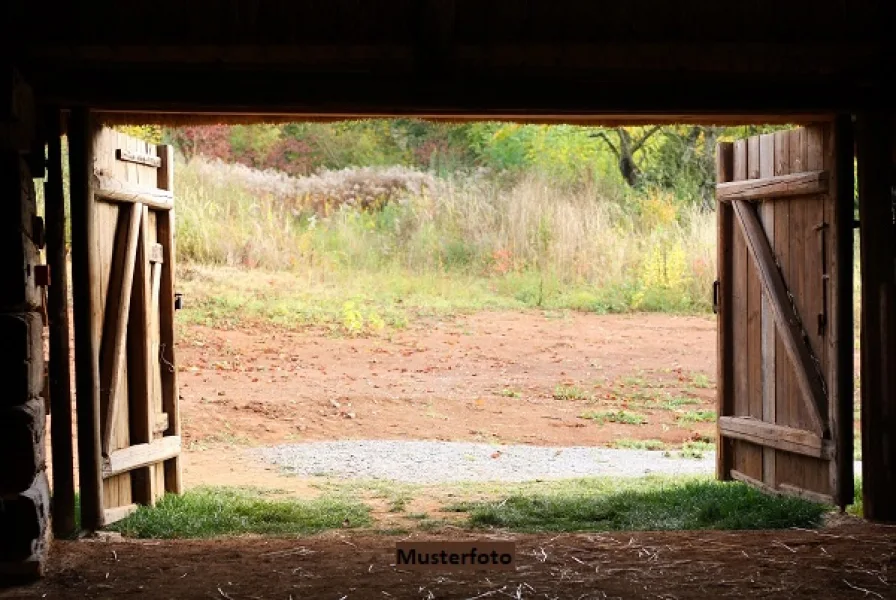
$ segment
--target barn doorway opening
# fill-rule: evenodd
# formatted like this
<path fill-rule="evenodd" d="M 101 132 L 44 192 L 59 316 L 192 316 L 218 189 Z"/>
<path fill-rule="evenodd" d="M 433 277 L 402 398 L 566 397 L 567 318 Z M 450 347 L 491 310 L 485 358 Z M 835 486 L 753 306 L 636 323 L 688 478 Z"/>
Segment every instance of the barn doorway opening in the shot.
<path fill-rule="evenodd" d="M 348 524 L 374 523 L 385 529 L 450 526 L 466 518 L 494 519 L 495 496 L 557 494 L 577 500 L 606 494 L 608 485 L 646 493 L 680 475 L 710 478 L 716 473 L 717 337 L 713 281 L 717 278 L 716 144 L 776 135 L 784 126 L 707 127 L 697 126 L 589 127 L 478 123 L 452 125 L 403 120 L 357 122 L 178 127 L 118 126 L 118 135 L 171 147 L 175 166 L 171 189 L 177 219 L 175 289 L 184 307 L 175 313 L 180 455 L 184 489 L 226 485 L 241 503 L 247 489 L 266 489 L 281 497 L 362 499 L 362 505 L 336 505 Z M 123 517 L 134 511 L 133 481 L 120 487 L 121 499 L 107 516 Z M 730 447 L 761 452 L 761 442 L 738 430 Z M 742 481 L 764 483 L 735 455 Z M 723 417 L 764 419 L 747 405 Z M 651 483 L 631 477 L 660 476 Z"/>

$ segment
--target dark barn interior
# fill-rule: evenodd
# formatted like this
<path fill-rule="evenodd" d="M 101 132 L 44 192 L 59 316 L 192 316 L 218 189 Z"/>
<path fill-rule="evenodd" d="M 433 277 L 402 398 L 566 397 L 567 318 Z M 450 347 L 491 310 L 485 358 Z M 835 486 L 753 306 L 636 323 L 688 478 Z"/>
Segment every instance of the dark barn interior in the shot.
<path fill-rule="evenodd" d="M 93 191 L 91 144 L 100 123 L 261 121 L 275 118 L 320 119 L 406 115 L 435 119 L 481 119 L 602 124 L 631 124 L 668 122 L 833 124 L 857 160 L 861 279 L 861 390 L 864 508 L 867 519 L 896 523 L 896 160 L 896 108 L 891 87 L 896 71 L 896 4 L 881 0 L 758 0 L 743 2 L 640 0 L 628 2 L 579 2 L 572 0 L 393 0 L 263 1 L 235 0 L 80 2 L 7 0 L 0 9 L 0 326 L 3 389 L 0 410 L 0 573 L 37 576 L 45 569 L 52 533 L 71 529 L 74 506 L 70 449 L 55 461 L 53 507 L 44 456 L 45 405 L 41 305 L 44 271 L 37 254 L 45 246 L 54 277 L 49 288 L 50 398 L 64 408 L 70 400 L 67 359 L 74 352 L 78 417 L 82 526 L 100 529 L 104 518 L 99 502 L 100 419 L 93 407 L 100 395 L 98 343 L 89 335 L 91 302 L 77 299 L 90 291 L 90 225 L 85 206 Z M 61 199 L 60 133 L 68 134 L 71 154 L 72 246 L 75 348 L 69 348 L 67 313 L 64 298 L 65 278 L 64 215 Z M 46 226 L 35 215 L 34 179 L 48 176 Z M 54 439 L 71 438 L 72 423 L 53 419 Z M 852 351 L 852 335 L 832 341 L 828 352 Z M 837 392 L 852 403 L 852 377 Z M 173 471 L 165 489 L 178 491 L 177 474 Z M 850 159 L 837 165 L 851 170 Z"/>

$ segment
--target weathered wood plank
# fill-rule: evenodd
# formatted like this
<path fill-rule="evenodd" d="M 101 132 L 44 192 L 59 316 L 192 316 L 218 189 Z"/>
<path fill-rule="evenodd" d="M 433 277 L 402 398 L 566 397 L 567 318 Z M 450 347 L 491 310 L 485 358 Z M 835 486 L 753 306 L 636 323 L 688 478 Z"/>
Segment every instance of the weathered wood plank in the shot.
<path fill-rule="evenodd" d="M 743 233 L 739 227 L 734 227 L 733 245 L 734 259 L 734 325 L 733 346 L 735 350 L 733 356 L 736 386 L 734 400 L 734 415 L 755 416 L 752 399 L 755 385 L 758 385 L 758 375 L 754 376 L 753 371 L 754 365 L 753 354 L 758 348 L 750 349 L 751 333 L 751 316 L 758 320 L 758 297 L 759 285 L 755 269 L 751 264 L 748 251 Z M 733 469 L 761 478 L 762 460 L 761 447 L 738 440 L 731 440 L 734 451 Z M 749 142 L 745 138 L 734 142 L 734 181 L 744 181 L 749 175 Z M 757 295 L 754 300 L 751 291 Z M 755 307 L 755 315 L 750 313 Z"/>
<path fill-rule="evenodd" d="M 169 435 L 180 435 L 181 431 L 175 350 L 174 325 L 175 310 L 174 305 L 176 261 L 175 234 L 175 213 L 174 209 L 158 213 L 158 238 L 164 249 L 164 262 L 161 266 L 161 285 L 159 301 L 160 347 L 163 411 L 169 415 L 170 421 Z M 161 145 L 157 148 L 163 162 L 157 173 L 157 187 L 173 195 L 174 171 L 174 155 L 172 146 Z M 183 490 L 181 461 L 178 455 L 165 462 L 165 483 L 166 491 L 179 494 Z"/>
<path fill-rule="evenodd" d="M 733 280 L 732 255 L 734 230 L 732 209 L 729 204 L 718 203 L 717 263 L 719 292 L 719 307 L 717 333 L 717 415 L 733 415 L 734 405 L 734 381 L 733 356 L 734 350 L 732 334 L 733 312 Z M 716 470 L 717 478 L 721 480 L 730 480 L 729 471 L 733 465 L 732 444 L 730 440 L 723 438 L 717 426 L 717 457 Z M 724 142 L 717 145 L 717 182 L 728 182 L 733 176 L 734 148 L 733 143 Z"/>
<path fill-rule="evenodd" d="M 775 422 L 781 424 L 789 424 L 791 417 L 789 407 L 793 366 L 790 362 L 781 337 L 775 329 Z M 771 206 L 774 212 L 775 256 L 786 285 L 790 284 L 789 275 L 791 271 L 790 252 L 790 202 L 773 202 Z M 790 154 L 789 145 L 790 135 L 787 130 L 774 132 L 774 174 L 779 176 L 790 174 Z M 776 477 L 780 478 L 781 467 L 786 467 L 786 457 L 776 456 Z"/>
<path fill-rule="evenodd" d="M 131 442 L 139 444 L 152 442 L 154 437 L 155 421 L 155 412 L 152 406 L 152 385 L 150 379 L 152 355 L 149 333 L 151 318 L 151 274 L 148 207 L 143 206 L 137 250 L 130 318 L 127 335 L 128 351 L 130 401 L 132 407 L 130 417 Z M 135 502 L 153 506 L 156 497 L 155 478 L 149 467 L 133 472 L 132 477 Z"/>
<path fill-rule="evenodd" d="M 822 434 L 826 431 L 827 400 L 822 382 L 819 376 L 811 350 L 803 341 L 799 317 L 794 311 L 788 299 L 788 293 L 776 264 L 768 241 L 763 232 L 755 212 L 755 208 L 746 202 L 738 200 L 733 202 L 737 222 L 744 236 L 753 262 L 757 267 L 760 279 L 770 302 L 778 329 L 789 357 L 795 368 L 796 380 L 808 409 L 812 423 L 817 433 Z"/>
<path fill-rule="evenodd" d="M 181 436 L 166 436 L 149 443 L 137 444 L 112 452 L 103 465 L 103 477 L 107 478 L 136 469 L 168 460 L 178 455 L 181 448 Z"/>
<path fill-rule="evenodd" d="M 77 407 L 79 482 L 81 526 L 88 531 L 100 530 L 104 524 L 100 431 L 99 370 L 99 338 L 94 335 L 95 323 L 102 308 L 99 300 L 95 295 L 100 269 L 97 255 L 91 249 L 97 235 L 93 203 L 92 172 L 94 161 L 94 142 L 97 132 L 90 110 L 82 108 L 73 108 L 68 126 L 71 187 L 71 221 L 73 302 Z"/>
<path fill-rule="evenodd" d="M 129 504 L 104 510 L 104 520 L 107 525 L 111 524 L 124 519 L 134 512 L 139 508 L 139 504 Z"/>
<path fill-rule="evenodd" d="M 171 191 L 140 187 L 136 185 L 122 182 L 110 177 L 96 177 L 95 186 L 97 199 L 125 203 L 136 203 L 143 204 L 155 210 L 170 210 L 173 206 L 173 197 Z"/>
<path fill-rule="evenodd" d="M 716 196 L 719 201 L 728 202 L 735 200 L 751 200 L 781 199 L 796 196 L 810 195 L 828 192 L 830 175 L 827 170 L 817 170 L 786 175 L 764 175 L 759 178 L 716 185 Z"/>
<path fill-rule="evenodd" d="M 829 460 L 833 458 L 835 449 L 833 442 L 826 440 L 809 431 L 783 426 L 748 417 L 735 417 L 721 416 L 719 420 L 719 428 L 725 436 L 748 441 L 764 446 L 798 454 Z"/>
<path fill-rule="evenodd" d="M 753 261 L 747 260 L 747 324 L 745 344 L 748 366 L 748 410 L 744 414 L 761 419 L 762 415 L 763 391 L 762 373 L 761 306 L 763 291 L 757 268 Z M 747 174 L 749 179 L 757 179 L 759 175 L 759 136 L 747 137 Z M 756 446 L 749 446 L 750 466 L 741 470 L 747 474 L 762 479 L 763 475 L 763 458 L 766 453 L 764 448 Z"/>
<path fill-rule="evenodd" d="M 805 489 L 789 484 L 781 484 L 780 487 L 781 491 L 793 496 L 799 497 L 816 503 L 830 505 L 836 505 L 835 499 L 830 495 L 825 494 Z"/>
<path fill-rule="evenodd" d="M 776 330 L 771 308 L 767 294 L 763 293 L 761 308 L 761 349 L 762 377 L 762 420 L 771 423 L 776 423 L 775 403 L 776 399 Z M 774 177 L 775 158 L 774 135 L 766 134 L 759 137 L 759 178 Z M 764 233 L 771 242 L 773 253 L 776 246 L 774 218 L 775 206 L 767 200 L 761 203 L 758 210 Z M 776 452 L 773 447 L 766 447 L 763 451 L 763 480 L 772 487 L 777 486 L 776 467 Z"/>
<path fill-rule="evenodd" d="M 790 495 L 804 498 L 819 503 L 833 505 L 833 500 L 830 496 L 810 491 L 788 484 L 781 484 L 778 489 L 773 488 L 756 479 L 738 471 L 732 471 L 732 478 L 757 488 L 771 495 Z"/>
<path fill-rule="evenodd" d="M 121 279 L 115 281 L 115 285 L 110 285 L 105 313 L 106 318 L 101 349 L 101 403 L 105 416 L 103 424 L 102 449 L 104 457 L 108 455 L 117 408 L 116 392 L 119 388 L 125 356 L 125 347 L 136 258 L 140 224 L 143 213 L 143 206 L 135 203 L 130 210 L 124 247 L 116 251 L 112 269 L 112 274 L 121 273 Z"/>
<path fill-rule="evenodd" d="M 69 537 L 75 530 L 75 499 L 71 376 L 70 333 L 68 291 L 68 274 L 65 237 L 66 211 L 64 198 L 61 138 L 61 112 L 52 108 L 47 115 L 48 132 L 47 181 L 45 185 L 46 245 L 47 260 L 52 277 L 48 292 L 49 338 L 49 400 L 51 407 L 52 473 L 53 479 L 52 516 L 53 534 L 58 538 Z"/>

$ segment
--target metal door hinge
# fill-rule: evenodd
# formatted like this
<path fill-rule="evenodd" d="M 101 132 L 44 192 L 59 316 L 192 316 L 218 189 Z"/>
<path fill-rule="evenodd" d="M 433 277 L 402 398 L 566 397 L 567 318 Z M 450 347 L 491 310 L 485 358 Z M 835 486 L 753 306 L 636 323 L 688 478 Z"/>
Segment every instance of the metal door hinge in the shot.
<path fill-rule="evenodd" d="M 720 288 L 720 281 L 716 279 L 713 283 L 713 313 L 718 314 L 720 306 L 719 300 Z"/>

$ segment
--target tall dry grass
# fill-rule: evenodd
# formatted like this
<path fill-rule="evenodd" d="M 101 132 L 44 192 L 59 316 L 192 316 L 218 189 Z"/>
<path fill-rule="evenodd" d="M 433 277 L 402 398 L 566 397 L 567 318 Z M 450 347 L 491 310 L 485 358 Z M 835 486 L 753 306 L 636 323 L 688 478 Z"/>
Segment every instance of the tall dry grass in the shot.
<path fill-rule="evenodd" d="M 715 215 L 680 206 L 671 195 L 653 193 L 624 200 L 594 188 L 568 189 L 534 176 L 507 185 L 476 175 L 448 181 L 407 169 L 348 169 L 308 178 L 296 178 L 198 159 L 177 169 L 178 251 L 183 259 L 200 263 L 299 271 L 327 269 L 344 273 L 434 274 L 461 273 L 491 279 L 496 287 L 529 305 L 542 305 L 547 294 L 561 295 L 572 308 L 596 310 L 704 310 L 709 307 L 711 283 L 715 273 Z"/>

